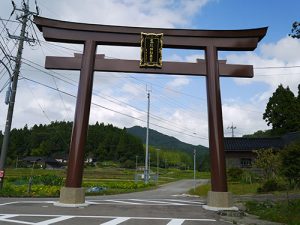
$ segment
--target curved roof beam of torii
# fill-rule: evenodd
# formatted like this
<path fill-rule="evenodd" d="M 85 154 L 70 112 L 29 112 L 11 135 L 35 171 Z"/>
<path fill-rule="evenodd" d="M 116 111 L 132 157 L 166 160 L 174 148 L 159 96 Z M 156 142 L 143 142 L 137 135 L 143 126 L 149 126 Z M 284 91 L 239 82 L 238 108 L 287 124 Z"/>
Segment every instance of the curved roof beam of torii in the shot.
<path fill-rule="evenodd" d="M 257 47 L 257 43 L 264 37 L 267 31 L 267 27 L 254 29 L 238 30 L 202 30 L 180 29 L 147 28 L 141 27 L 114 26 L 108 25 L 102 25 L 79 23 L 69 22 L 56 20 L 40 17 L 35 17 L 33 22 L 38 26 L 39 30 L 43 32 L 44 38 L 48 41 L 83 44 L 88 40 L 92 40 L 97 42 L 97 44 L 106 45 L 129 46 L 140 46 L 141 32 L 154 33 L 164 33 L 163 47 L 166 48 L 191 49 L 204 49 L 208 46 L 215 46 L 218 50 L 235 51 L 253 50 Z"/>

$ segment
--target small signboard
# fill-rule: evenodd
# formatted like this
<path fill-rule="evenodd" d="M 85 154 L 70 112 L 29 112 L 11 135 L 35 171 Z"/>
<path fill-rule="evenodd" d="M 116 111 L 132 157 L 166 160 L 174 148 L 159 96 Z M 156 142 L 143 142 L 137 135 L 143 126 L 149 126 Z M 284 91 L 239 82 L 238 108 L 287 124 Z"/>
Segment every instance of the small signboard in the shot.
<path fill-rule="evenodd" d="M 4 171 L 2 170 L 0 170 L 0 178 L 3 178 L 4 176 Z"/>
<path fill-rule="evenodd" d="M 163 34 L 145 33 L 141 32 L 141 54 L 140 67 L 147 68 L 162 68 L 162 50 L 163 42 L 162 37 L 163 39 Z"/>

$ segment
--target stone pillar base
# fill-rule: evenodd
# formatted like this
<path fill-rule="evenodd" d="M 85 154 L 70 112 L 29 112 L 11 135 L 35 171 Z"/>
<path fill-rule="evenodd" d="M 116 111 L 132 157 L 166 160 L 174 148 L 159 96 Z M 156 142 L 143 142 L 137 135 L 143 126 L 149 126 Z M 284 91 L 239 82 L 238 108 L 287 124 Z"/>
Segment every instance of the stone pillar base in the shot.
<path fill-rule="evenodd" d="M 73 207 L 85 206 L 89 205 L 85 203 L 85 189 L 81 187 L 81 188 L 62 187 L 60 191 L 60 197 L 59 202 L 55 203 L 56 206 Z"/>
<path fill-rule="evenodd" d="M 233 205 L 233 200 L 232 193 L 230 192 L 219 192 L 209 191 L 208 193 L 207 202 L 207 206 L 209 207 L 222 208 L 227 209 L 234 208 Z"/>

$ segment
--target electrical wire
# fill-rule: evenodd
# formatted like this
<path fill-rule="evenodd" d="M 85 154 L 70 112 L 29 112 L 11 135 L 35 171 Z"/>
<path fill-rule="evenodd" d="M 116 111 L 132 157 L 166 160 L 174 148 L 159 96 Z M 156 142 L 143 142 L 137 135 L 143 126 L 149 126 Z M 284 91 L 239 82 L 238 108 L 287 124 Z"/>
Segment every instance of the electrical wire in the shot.
<path fill-rule="evenodd" d="M 93 95 L 95 95 L 115 104 L 120 105 L 119 102 L 120 103 L 127 106 L 131 107 L 135 112 L 142 113 L 146 114 L 147 112 L 134 106 L 127 103 L 119 100 L 111 96 L 107 96 L 102 94 L 101 95 L 96 93 L 97 92 L 93 91 Z M 29 63 L 23 61 L 23 63 L 48 75 L 56 79 L 60 80 L 73 86 L 77 88 L 78 88 L 78 86 L 76 82 L 72 83 L 54 75 L 29 64 Z M 190 129 L 177 126 L 173 121 L 169 121 L 165 119 L 160 117 L 153 114 L 149 114 L 151 118 L 162 122 L 167 123 L 182 130 L 190 131 Z M 43 67 L 27 59 L 23 59 L 34 64 L 38 66 L 43 68 Z M 194 132 L 192 133 L 197 133 L 195 132 Z M 118 101 L 119 103 L 117 103 Z M 114 100 L 111 100 L 112 99 Z"/>
<path fill-rule="evenodd" d="M 285 69 L 296 68 L 300 68 L 300 65 L 296 65 L 294 66 L 277 66 L 263 67 L 254 67 L 254 69 Z"/>
<path fill-rule="evenodd" d="M 106 110 L 111 111 L 118 114 L 143 122 L 147 122 L 146 121 L 136 117 L 118 111 L 99 104 L 94 102 L 91 103 L 91 104 L 98 107 Z M 25 79 L 32 82 L 43 86 L 53 90 L 56 91 L 58 91 L 64 94 L 74 98 L 78 98 L 76 96 L 72 94 L 61 90 L 57 90 L 56 88 L 50 86 L 37 81 L 31 79 L 26 77 L 22 76 L 22 79 Z M 166 130 L 171 131 L 182 134 L 188 136 L 196 138 L 208 140 L 208 138 L 206 137 L 196 136 L 188 134 L 187 133 L 171 129 L 157 124 L 151 123 L 150 124 L 152 125 Z"/>

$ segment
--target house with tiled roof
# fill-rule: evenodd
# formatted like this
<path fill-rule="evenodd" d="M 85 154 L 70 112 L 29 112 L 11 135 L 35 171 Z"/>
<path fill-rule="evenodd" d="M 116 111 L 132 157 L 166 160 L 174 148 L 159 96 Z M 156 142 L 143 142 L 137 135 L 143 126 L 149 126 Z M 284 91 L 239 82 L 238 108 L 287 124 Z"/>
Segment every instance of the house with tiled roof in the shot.
<path fill-rule="evenodd" d="M 38 156 L 29 156 L 27 157 L 26 157 L 21 160 L 27 167 L 29 166 L 31 167 L 35 165 L 39 165 L 42 168 L 52 169 L 57 168 L 61 168 L 61 163 L 59 162 L 55 159 L 50 157 Z"/>
<path fill-rule="evenodd" d="M 226 167 L 229 168 L 235 167 L 242 168 L 251 168 L 254 161 L 256 157 L 254 150 L 262 150 L 272 148 L 273 150 L 278 151 L 282 150 L 285 146 L 295 141 L 300 140 L 300 132 L 293 132 L 284 135 L 280 137 L 265 138 L 261 138 L 227 137 L 224 138 L 224 143 L 226 162 Z"/>

